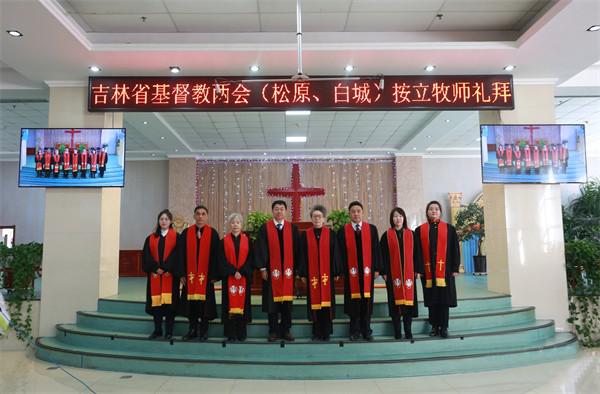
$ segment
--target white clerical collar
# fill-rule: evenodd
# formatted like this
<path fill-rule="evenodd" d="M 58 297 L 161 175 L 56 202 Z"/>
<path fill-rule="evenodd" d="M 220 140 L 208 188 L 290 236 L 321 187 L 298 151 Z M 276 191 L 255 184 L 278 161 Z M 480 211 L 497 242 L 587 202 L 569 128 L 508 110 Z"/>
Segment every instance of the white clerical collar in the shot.
<path fill-rule="evenodd" d="M 163 237 L 166 236 L 167 232 L 168 234 L 168 229 L 164 230 L 166 229 L 161 229 L 161 234 Z"/>
<path fill-rule="evenodd" d="M 277 225 L 281 224 L 282 228 L 283 227 L 285 220 L 285 219 L 280 222 L 276 221 L 278 220 L 273 219 L 273 221 L 276 227 L 277 227 Z"/>

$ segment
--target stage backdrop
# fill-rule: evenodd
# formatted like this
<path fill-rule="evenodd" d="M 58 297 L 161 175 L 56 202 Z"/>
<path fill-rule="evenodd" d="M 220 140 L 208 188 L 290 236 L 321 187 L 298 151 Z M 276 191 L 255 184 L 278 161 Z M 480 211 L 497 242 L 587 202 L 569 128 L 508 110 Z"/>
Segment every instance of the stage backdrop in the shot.
<path fill-rule="evenodd" d="M 279 197 L 268 196 L 268 188 L 291 188 L 294 164 L 298 165 L 300 184 L 305 188 L 324 188 L 324 195 L 301 198 L 300 221 L 309 221 L 309 210 L 315 203 L 323 204 L 328 210 L 346 208 L 351 201 L 360 199 L 365 209 L 365 219 L 377 226 L 380 232 L 389 227 L 388 216 L 395 200 L 394 159 L 334 159 L 327 160 L 200 160 L 196 162 L 196 202 L 206 205 L 209 210 L 211 224 L 222 234 L 226 227 L 226 219 L 231 213 L 240 212 L 246 217 L 248 213 L 254 211 L 271 212 L 271 202 Z M 191 212 L 183 214 L 187 222 L 193 223 Z M 288 202 L 288 210 L 291 210 L 291 198 L 281 198 Z M 172 172 L 170 176 L 178 176 Z M 288 219 L 292 217 L 290 212 Z"/>

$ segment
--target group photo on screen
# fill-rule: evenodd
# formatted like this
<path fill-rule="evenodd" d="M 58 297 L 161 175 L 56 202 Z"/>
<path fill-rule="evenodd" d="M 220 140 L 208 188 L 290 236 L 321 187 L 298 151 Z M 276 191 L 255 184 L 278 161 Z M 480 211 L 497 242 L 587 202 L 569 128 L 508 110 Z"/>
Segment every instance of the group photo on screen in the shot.
<path fill-rule="evenodd" d="M 483 183 L 577 183 L 586 181 L 585 132 L 584 125 L 481 125 L 481 146 Z"/>
<path fill-rule="evenodd" d="M 29 129 L 23 128 L 21 132 L 21 147 L 19 179 L 19 187 L 122 187 L 124 183 L 125 139 L 125 129 L 60 129 L 56 128 L 48 129 Z"/>

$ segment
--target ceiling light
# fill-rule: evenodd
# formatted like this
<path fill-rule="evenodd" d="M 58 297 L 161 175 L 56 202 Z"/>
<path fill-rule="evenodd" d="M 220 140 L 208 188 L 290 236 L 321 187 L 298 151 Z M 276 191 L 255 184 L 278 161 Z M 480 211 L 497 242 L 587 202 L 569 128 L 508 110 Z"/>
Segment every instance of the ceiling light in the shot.
<path fill-rule="evenodd" d="M 345 69 L 346 72 L 350 72 L 354 70 L 354 66 L 352 65 L 346 65 L 344 69 Z"/>
<path fill-rule="evenodd" d="M 249 67 L 250 71 L 255 72 L 259 71 L 260 67 L 257 65 L 253 65 Z"/>
<path fill-rule="evenodd" d="M 425 136 L 429 139 L 433 137 L 430 135 Z"/>
<path fill-rule="evenodd" d="M 178 152 L 178 149 L 175 149 L 175 152 Z"/>
<path fill-rule="evenodd" d="M 148 124 L 148 121 L 143 121 L 143 124 L 146 125 Z"/>
<path fill-rule="evenodd" d="M 23 35 L 23 34 L 16 30 L 7 30 L 6 32 L 12 37 L 22 37 Z"/>
<path fill-rule="evenodd" d="M 311 111 L 309 110 L 288 110 L 285 112 L 286 116 L 307 116 L 311 114 Z"/>
<path fill-rule="evenodd" d="M 92 72 L 97 73 L 95 72 L 100 72 L 101 70 L 102 69 L 98 66 L 96 65 L 92 65 L 87 68 Z"/>
<path fill-rule="evenodd" d="M 152 153 L 152 157 L 155 157 L 157 155 L 154 153 Z"/>
<path fill-rule="evenodd" d="M 305 136 L 287 136 L 286 138 L 286 142 L 305 142 L 307 141 L 307 137 Z"/>
<path fill-rule="evenodd" d="M 263 155 L 266 156 L 268 154 L 265 152 L 263 152 Z"/>
<path fill-rule="evenodd" d="M 593 25 L 591 26 L 586 30 L 592 32 L 600 31 L 600 25 Z"/>
<path fill-rule="evenodd" d="M 176 74 L 180 72 L 181 72 L 181 68 L 178 66 L 170 66 L 169 69 L 170 67 L 170 72 Z"/>
<path fill-rule="evenodd" d="M 430 72 L 434 71 L 436 67 L 435 65 L 427 65 L 424 69 L 425 71 Z"/>
<path fill-rule="evenodd" d="M 503 68 L 506 71 L 512 71 L 517 67 L 513 65 L 508 65 Z"/>
<path fill-rule="evenodd" d="M 449 119 L 445 119 L 445 120 L 446 123 L 450 123 L 451 120 Z"/>
<path fill-rule="evenodd" d="M 166 138 L 163 136 L 161 136 L 160 139 L 163 140 Z"/>
<path fill-rule="evenodd" d="M 417 147 L 413 147 L 412 150 L 415 151 L 417 150 Z"/>

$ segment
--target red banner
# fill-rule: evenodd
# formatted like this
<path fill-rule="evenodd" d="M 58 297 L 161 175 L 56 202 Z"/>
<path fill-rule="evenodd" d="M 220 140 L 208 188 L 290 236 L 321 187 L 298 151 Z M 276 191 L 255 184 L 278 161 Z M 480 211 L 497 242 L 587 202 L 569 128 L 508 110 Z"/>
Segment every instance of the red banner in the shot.
<path fill-rule="evenodd" d="M 225 111 L 324 110 L 415 110 L 444 109 L 449 110 L 514 109 L 514 93 L 511 75 L 482 75 L 478 76 L 386 76 L 381 78 L 361 77 L 354 79 L 318 79 L 326 77 L 316 77 L 302 81 L 290 81 L 283 77 L 266 77 L 256 81 L 241 77 L 89 77 L 88 111 Z"/>

